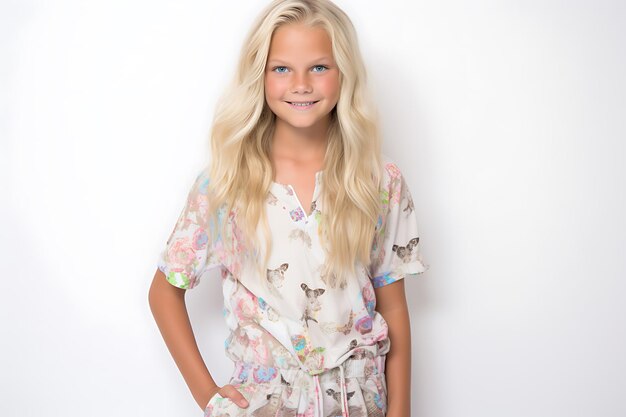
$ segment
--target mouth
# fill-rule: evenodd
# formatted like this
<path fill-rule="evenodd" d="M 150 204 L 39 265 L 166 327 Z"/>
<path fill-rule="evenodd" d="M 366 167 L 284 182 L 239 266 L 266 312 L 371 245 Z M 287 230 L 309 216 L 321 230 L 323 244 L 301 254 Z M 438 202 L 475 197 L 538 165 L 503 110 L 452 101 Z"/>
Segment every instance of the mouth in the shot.
<path fill-rule="evenodd" d="M 312 108 L 311 107 L 316 103 L 320 101 L 318 100 L 314 101 L 286 101 L 290 106 L 291 107 L 295 109 L 300 109 L 300 110 Z"/>

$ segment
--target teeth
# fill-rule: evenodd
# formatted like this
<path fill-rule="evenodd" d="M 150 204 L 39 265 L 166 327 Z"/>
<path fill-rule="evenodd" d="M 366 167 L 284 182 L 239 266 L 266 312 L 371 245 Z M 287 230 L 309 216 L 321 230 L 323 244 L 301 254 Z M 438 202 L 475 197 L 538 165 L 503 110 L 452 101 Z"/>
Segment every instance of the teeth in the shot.
<path fill-rule="evenodd" d="M 293 102 L 290 104 L 297 106 L 302 106 L 302 107 L 310 105 L 314 103 L 314 102 L 299 103 Z"/>

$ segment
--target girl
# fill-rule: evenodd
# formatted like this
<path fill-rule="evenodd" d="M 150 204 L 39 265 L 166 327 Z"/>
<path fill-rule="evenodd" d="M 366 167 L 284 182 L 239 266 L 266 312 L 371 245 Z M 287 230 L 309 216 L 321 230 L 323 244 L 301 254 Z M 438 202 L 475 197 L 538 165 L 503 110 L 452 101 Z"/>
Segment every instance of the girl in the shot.
<path fill-rule="evenodd" d="M 408 274 L 420 274 L 429 267 L 421 261 L 417 223 L 412 198 L 399 168 L 381 152 L 378 125 L 366 88 L 366 75 L 353 25 L 344 12 L 328 0 L 275 0 L 259 15 L 246 39 L 233 83 L 219 102 L 211 133 L 212 160 L 196 177 L 184 207 L 160 257 L 149 295 L 151 309 L 165 342 L 190 389 L 205 416 L 379 416 L 408 417 L 410 413 L 410 331 L 403 279 Z M 184 301 L 185 290 L 194 288 L 206 271 L 220 267 L 225 317 L 230 333 L 226 341 L 226 354 L 235 364 L 229 383 L 219 387 L 209 373 L 195 343 Z"/>

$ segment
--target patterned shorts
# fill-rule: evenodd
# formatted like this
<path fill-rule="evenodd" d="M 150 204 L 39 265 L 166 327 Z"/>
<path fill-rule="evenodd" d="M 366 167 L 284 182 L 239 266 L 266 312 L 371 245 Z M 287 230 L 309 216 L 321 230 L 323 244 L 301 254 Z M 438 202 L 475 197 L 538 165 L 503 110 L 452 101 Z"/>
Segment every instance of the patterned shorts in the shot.
<path fill-rule="evenodd" d="M 338 416 L 363 417 L 370 416 L 385 417 L 387 409 L 387 389 L 384 371 L 385 355 L 372 357 L 356 358 L 352 357 L 345 360 L 341 365 L 316 375 L 311 375 L 301 368 L 271 368 L 273 372 L 281 373 L 266 378 L 270 382 L 258 382 L 259 378 L 253 377 L 253 373 L 263 368 L 253 363 L 235 362 L 235 369 L 229 383 L 239 390 L 247 400 L 249 404 L 247 408 L 242 408 L 218 393 L 211 397 L 204 411 L 204 417 L 239 417 L 248 416 L 267 417 L 282 416 L 305 417 L 334 417 Z"/>

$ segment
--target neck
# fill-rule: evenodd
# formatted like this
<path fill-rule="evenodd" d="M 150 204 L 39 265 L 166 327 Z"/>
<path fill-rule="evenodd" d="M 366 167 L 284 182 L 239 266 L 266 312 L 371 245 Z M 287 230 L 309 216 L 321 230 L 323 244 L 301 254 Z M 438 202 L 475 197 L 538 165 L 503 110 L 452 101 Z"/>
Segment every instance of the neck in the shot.
<path fill-rule="evenodd" d="M 324 119 L 324 121 L 308 128 L 296 128 L 277 118 L 272 141 L 272 153 L 275 155 L 303 161 L 320 158 L 323 159 L 326 149 L 328 137 L 329 118 Z"/>

